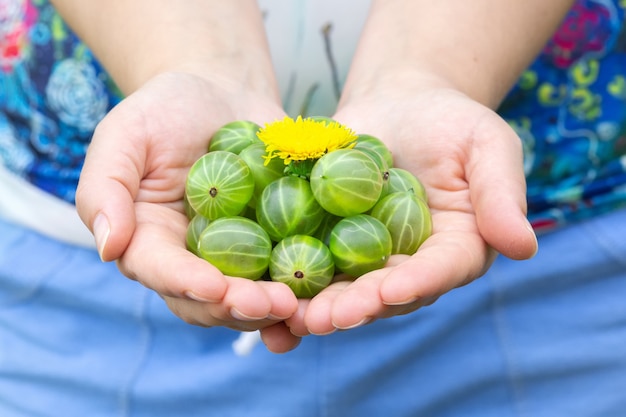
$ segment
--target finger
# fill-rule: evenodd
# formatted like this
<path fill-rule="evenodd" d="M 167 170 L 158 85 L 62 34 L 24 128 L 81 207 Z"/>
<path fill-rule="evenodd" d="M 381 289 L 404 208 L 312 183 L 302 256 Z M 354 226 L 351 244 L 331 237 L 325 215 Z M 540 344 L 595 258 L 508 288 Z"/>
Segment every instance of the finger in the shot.
<path fill-rule="evenodd" d="M 333 323 L 331 313 L 335 299 L 343 290 L 352 283 L 348 281 L 342 281 L 331 284 L 310 300 L 304 315 L 304 322 L 309 332 L 318 335 L 326 335 L 335 332 L 337 329 Z"/>
<path fill-rule="evenodd" d="M 261 337 L 268 350 L 274 353 L 286 353 L 296 348 L 301 343 L 301 337 L 295 336 L 284 322 L 279 322 L 271 326 L 261 329 Z"/>
<path fill-rule="evenodd" d="M 380 284 L 383 278 L 387 273 L 386 269 L 382 269 L 371 272 L 360 277 L 346 287 L 335 297 L 330 313 L 331 322 L 334 328 L 345 330 L 355 328 L 366 324 L 372 321 L 380 315 L 386 307 L 383 303 L 380 296 Z"/>
<path fill-rule="evenodd" d="M 376 270 L 361 276 L 349 285 L 345 286 L 340 293 L 335 296 L 330 312 L 332 325 L 337 329 L 346 330 L 362 326 L 371 322 L 378 318 L 387 317 L 394 314 L 395 311 L 401 311 L 400 307 L 391 309 L 388 305 L 384 304 L 380 296 L 380 286 L 382 282 L 387 275 L 390 267 L 397 265 L 409 259 L 409 256 L 403 255 L 393 255 L 384 269 Z"/>
<path fill-rule="evenodd" d="M 276 319 L 270 316 L 272 301 L 263 285 L 245 278 L 225 277 L 228 287 L 222 299 L 218 301 L 195 300 L 187 298 L 175 297 L 169 295 L 164 297 L 172 311 L 179 317 L 188 323 L 207 327 L 216 326 L 223 326 L 238 330 L 248 331 L 260 329 L 276 323 Z"/>
<path fill-rule="evenodd" d="M 275 282 L 253 281 L 248 279 L 224 276 L 220 271 L 208 262 L 189 252 L 185 247 L 184 239 L 187 222 L 185 215 L 167 207 L 148 203 L 136 203 L 137 227 L 134 235 L 126 251 L 118 262 L 120 270 L 127 276 L 137 280 L 165 297 L 173 298 L 169 302 L 173 310 L 187 321 L 202 325 L 227 325 L 236 329 L 228 323 L 244 322 L 267 321 L 261 324 L 246 325 L 245 330 L 257 328 L 288 317 L 296 311 L 298 306 L 297 299 L 291 290 L 284 284 Z M 199 306 L 194 303 L 186 303 L 190 300 L 199 301 L 207 306 Z"/>
<path fill-rule="evenodd" d="M 205 327 L 222 326 L 241 331 L 251 331 L 261 329 L 275 324 L 283 319 L 276 318 L 273 311 L 277 311 L 287 316 L 293 314 L 297 308 L 297 301 L 287 286 L 287 291 L 278 283 L 252 281 L 248 279 L 232 277 L 225 277 L 229 284 L 227 292 L 220 302 L 211 302 L 191 300 L 179 297 L 163 296 L 172 312 L 186 322 L 191 324 Z M 271 306 L 279 306 L 277 310 L 273 310 Z"/>
<path fill-rule="evenodd" d="M 174 297 L 164 296 L 163 298 L 171 312 L 187 323 L 192 325 L 204 327 L 226 327 L 234 330 L 246 332 L 255 331 L 276 324 L 276 320 L 264 319 L 253 320 L 234 318 L 228 313 L 229 309 L 217 304 L 202 302 Z"/>
<path fill-rule="evenodd" d="M 243 278 L 235 278 L 229 277 L 229 289 L 223 301 L 224 305 L 230 306 L 230 315 L 241 320 L 252 320 L 265 319 L 282 321 L 292 316 L 298 310 L 298 301 L 289 287 L 282 283 L 277 282 L 253 281 Z"/>
<path fill-rule="evenodd" d="M 310 299 L 298 299 L 298 307 L 296 311 L 292 316 L 285 320 L 285 323 L 289 328 L 292 334 L 301 337 L 309 335 L 310 333 L 304 321 L 305 315 L 306 312 L 310 303 Z"/>
<path fill-rule="evenodd" d="M 471 197 L 476 214 L 476 221 L 481 235 L 496 250 L 509 258 L 521 260 L 531 258 L 537 251 L 537 242 L 535 234 L 526 217 L 526 186 L 523 165 L 523 155 L 521 143 L 516 133 L 504 122 L 495 115 L 490 125 L 477 134 L 486 136 L 487 140 L 476 140 L 470 158 L 473 162 L 468 170 Z"/>
<path fill-rule="evenodd" d="M 433 215 L 434 224 L 441 222 L 447 223 L 449 230 L 433 233 L 410 259 L 390 269 L 380 285 L 380 296 L 384 304 L 393 305 L 404 305 L 412 303 L 428 304 L 431 300 L 457 287 L 464 285 L 481 276 L 493 260 L 495 253 L 491 251 L 479 235 L 475 232 L 467 231 L 460 220 L 454 221 L 455 213 L 437 213 Z"/>
<path fill-rule="evenodd" d="M 214 326 L 223 326 L 238 330 L 248 331 L 260 329 L 274 324 L 284 319 L 279 316 L 290 317 L 297 309 L 297 301 L 289 288 L 278 283 L 268 282 L 256 282 L 245 278 L 225 277 L 228 284 L 226 293 L 221 301 L 217 302 L 198 301 L 177 297 L 165 296 L 166 300 L 172 312 L 188 323 L 207 327 Z"/>
<path fill-rule="evenodd" d="M 76 208 L 82 220 L 94 235 L 99 254 L 103 261 L 109 261 L 119 258 L 128 245 L 136 225 L 133 202 L 138 189 L 143 168 L 138 162 L 142 158 L 133 158 L 129 152 L 130 147 L 127 135 L 122 126 L 115 125 L 115 114 L 113 110 L 96 130 L 85 160 L 76 194 Z M 125 141 L 117 146 L 114 142 Z"/>
<path fill-rule="evenodd" d="M 131 240 L 125 252 L 118 260 L 118 267 L 123 274 L 140 282 L 145 286 L 164 296 L 184 298 L 200 301 L 217 303 L 222 301 L 227 291 L 228 283 L 222 273 L 209 263 L 186 250 L 184 240 L 187 221 L 183 214 L 167 207 L 148 203 L 136 203 L 137 225 Z"/>
<path fill-rule="evenodd" d="M 258 282 L 266 292 L 271 302 L 271 308 L 268 316 L 270 319 L 282 321 L 288 319 L 298 312 L 299 306 L 299 301 L 295 296 L 292 290 L 285 284 L 278 282 L 271 282 L 260 281 Z"/>

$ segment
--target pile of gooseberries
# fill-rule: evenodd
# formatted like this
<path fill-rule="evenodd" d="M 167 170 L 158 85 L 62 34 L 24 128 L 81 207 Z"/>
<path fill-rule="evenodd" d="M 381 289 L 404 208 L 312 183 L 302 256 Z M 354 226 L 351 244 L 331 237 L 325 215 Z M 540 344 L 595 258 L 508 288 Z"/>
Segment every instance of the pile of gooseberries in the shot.
<path fill-rule="evenodd" d="M 421 183 L 411 172 L 393 166 L 392 154 L 382 141 L 372 135 L 358 134 L 353 147 L 333 150 L 314 160 L 305 174 L 289 169 L 281 158 L 266 159 L 266 145 L 256 136 L 261 126 L 249 121 L 235 121 L 222 126 L 212 138 L 207 152 L 194 163 L 188 174 L 185 186 L 186 213 L 190 220 L 186 238 L 187 248 L 219 269 L 223 274 L 252 280 L 265 279 L 286 283 L 298 298 L 311 298 L 331 283 L 337 274 L 354 279 L 366 273 L 384 267 L 392 254 L 413 254 L 432 232 L 432 222 L 425 191 Z M 322 123 L 338 123 L 330 119 L 319 118 Z"/>

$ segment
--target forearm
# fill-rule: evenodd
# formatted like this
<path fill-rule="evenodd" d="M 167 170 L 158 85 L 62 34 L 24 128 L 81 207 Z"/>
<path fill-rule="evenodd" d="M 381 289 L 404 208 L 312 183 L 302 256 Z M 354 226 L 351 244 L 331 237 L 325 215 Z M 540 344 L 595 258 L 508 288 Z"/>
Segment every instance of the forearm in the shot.
<path fill-rule="evenodd" d="M 183 1 L 151 0 L 107 0 L 95 1 L 73 0 L 51 0 L 54 5 L 68 23 L 93 51 L 125 93 L 130 93 L 156 74 L 167 71 L 181 71 L 227 79 L 244 88 L 276 95 L 277 89 L 260 11 L 256 2 L 252 0 L 187 0 Z"/>
<path fill-rule="evenodd" d="M 427 82 L 442 82 L 493 108 L 498 104 L 524 69 L 529 65 L 556 28 L 573 2 L 572 0 L 530 0 L 526 1 L 508 0 L 475 0 L 471 1 L 451 0 L 374 0 L 344 91 L 344 102 L 384 83 L 407 81 L 423 75 Z"/>

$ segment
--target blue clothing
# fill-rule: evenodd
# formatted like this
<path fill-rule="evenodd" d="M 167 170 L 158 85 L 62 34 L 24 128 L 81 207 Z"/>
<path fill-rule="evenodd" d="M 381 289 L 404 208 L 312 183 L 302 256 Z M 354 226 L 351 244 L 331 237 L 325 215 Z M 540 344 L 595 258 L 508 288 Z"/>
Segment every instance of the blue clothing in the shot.
<path fill-rule="evenodd" d="M 624 158 L 626 151 L 626 32 L 624 0 L 578 0 L 540 56 L 524 74 L 502 105 L 500 112 L 518 132 L 525 148 L 530 218 L 536 229 L 548 229 L 612 210 L 626 205 L 626 174 Z M 12 2 L 13 7 L 6 6 L 6 15 L 0 22 L 0 162 L 16 174 L 27 179 L 38 187 L 72 203 L 84 155 L 95 125 L 122 97 L 112 81 L 88 49 L 66 26 L 50 4 L 44 0 L 22 0 Z M 285 38 L 302 39 L 306 30 L 324 34 L 311 43 L 296 42 L 289 54 L 315 54 L 328 50 L 330 55 L 315 55 L 315 78 L 309 80 L 311 63 L 300 71 L 281 75 L 290 81 L 284 89 L 284 102 L 292 108 L 305 112 L 313 106 L 317 87 L 331 85 L 334 90 L 339 90 L 352 53 L 338 48 L 342 45 L 327 32 L 307 24 L 301 16 L 316 13 L 304 3 L 294 7 L 293 18 L 273 19 L 288 6 L 267 7 L 266 14 L 272 40 L 280 41 Z M 299 21 L 293 34 L 287 24 L 288 20 Z M 351 21 L 340 21 L 338 25 L 355 24 Z M 332 77 L 327 77 L 329 64 L 332 68 Z M 301 91 L 298 95 L 293 90 L 294 84 Z M 334 67 L 325 61 L 339 62 Z"/>
<path fill-rule="evenodd" d="M 626 119 L 621 77 L 624 73 L 624 0 L 579 0 L 545 51 L 520 80 L 500 110 L 516 129 L 525 145 L 531 218 L 537 228 L 563 226 L 539 238 L 540 253 L 531 261 L 517 262 L 500 257 L 482 279 L 446 294 L 433 305 L 412 314 L 379 321 L 368 326 L 323 337 L 306 337 L 295 351 L 277 356 L 258 345 L 249 356 L 236 356 L 231 346 L 240 333 L 222 328 L 202 328 L 188 325 L 172 314 L 157 294 L 122 276 L 113 263 L 101 263 L 95 251 L 54 240 L 0 218 L 0 417 L 104 416 L 109 417 L 211 416 L 298 417 L 320 416 L 549 417 L 625 417 L 626 347 L 626 221 L 623 160 Z M 71 203 L 86 148 L 97 121 L 122 97 L 89 50 L 78 41 L 46 0 L 0 0 L 0 69 L 0 164 L 43 190 Z M 314 109 L 316 79 L 296 93 L 290 90 L 283 93 L 295 109 Z M 280 10 L 267 10 L 267 23 L 285 21 L 274 17 Z M 340 74 L 349 59 L 342 53 L 336 60 Z M 292 6 L 302 18 L 305 2 L 293 2 Z M 292 74 L 296 86 L 305 74 Z M 343 78 L 333 72 L 333 86 Z M 316 50 L 325 50 L 321 36 Z"/>
<path fill-rule="evenodd" d="M 18 175 L 27 179 L 41 189 L 67 201 L 74 202 L 76 186 L 87 148 L 96 125 L 113 106 L 119 102 L 121 95 L 112 81 L 89 50 L 65 24 L 48 1 L 40 0 L 8 0 L 0 4 L 0 43 L 0 163 Z"/>
<path fill-rule="evenodd" d="M 61 243 L 16 226 L 0 222 L 0 372 L 0 413 L 3 417 L 64 416 L 116 417 L 205 416 L 306 417 L 416 416 L 453 417 L 626 416 L 626 397 L 621 388 L 626 386 L 626 239 L 626 211 L 563 228 L 540 238 L 541 252 L 531 261 L 518 262 L 500 257 L 485 277 L 445 295 L 433 305 L 409 315 L 379 321 L 365 327 L 322 337 L 306 337 L 296 350 L 283 355 L 272 354 L 259 344 L 249 356 L 236 356 L 230 346 L 239 334 L 228 329 L 191 327 L 172 315 L 158 295 L 120 275 L 114 265 L 99 263 L 96 252 Z M 37 262 L 34 266 L 32 253 L 37 252 Z"/>
<path fill-rule="evenodd" d="M 527 195 L 530 221 L 537 230 L 543 231 L 626 206 L 626 30 L 624 9 L 626 5 L 623 1 L 578 0 L 575 4 L 556 33 L 538 58 L 523 75 L 500 108 L 500 112 L 518 132 L 524 145 L 528 191 Z"/>

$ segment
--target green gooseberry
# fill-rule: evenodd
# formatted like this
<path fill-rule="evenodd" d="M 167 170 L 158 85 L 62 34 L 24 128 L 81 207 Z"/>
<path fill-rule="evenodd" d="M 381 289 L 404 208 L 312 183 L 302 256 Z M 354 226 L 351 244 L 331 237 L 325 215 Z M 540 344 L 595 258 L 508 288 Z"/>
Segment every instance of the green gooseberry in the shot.
<path fill-rule="evenodd" d="M 315 198 L 326 211 L 341 217 L 347 217 L 366 212 L 373 207 L 378 200 L 383 190 L 383 175 L 373 159 L 359 150 L 351 149 L 339 149 L 323 155 L 315 164 L 311 172 L 310 183 Z"/>
<path fill-rule="evenodd" d="M 183 209 L 186 216 L 188 220 L 189 220 L 193 219 L 196 215 L 197 214 L 190 204 L 186 193 L 184 193 L 183 196 Z"/>
<path fill-rule="evenodd" d="M 426 192 L 424 187 L 417 177 L 407 170 L 401 168 L 393 167 L 389 169 L 388 188 L 388 194 L 396 192 L 411 191 L 419 198 L 420 198 L 427 202 L 428 201 Z"/>
<path fill-rule="evenodd" d="M 370 150 L 364 149 L 359 150 L 364 153 L 370 157 L 376 164 L 380 170 L 383 182 L 382 183 L 382 188 L 381 193 L 379 197 L 379 200 L 384 196 L 389 193 L 389 168 L 385 160 L 380 157 L 380 155 Z"/>
<path fill-rule="evenodd" d="M 285 165 L 282 159 L 278 158 L 272 158 L 265 164 L 266 149 L 264 144 L 260 142 L 249 145 L 238 154 L 246 162 L 252 173 L 255 185 L 253 195 L 248 205 L 255 208 L 257 201 L 265 187 L 278 178 L 284 176 Z"/>
<path fill-rule="evenodd" d="M 208 150 L 209 152 L 216 151 L 226 151 L 238 154 L 249 145 L 255 143 L 262 143 L 257 136 L 260 126 L 254 122 L 243 120 L 239 120 L 228 123 L 219 128 L 214 134 L 211 139 Z"/>
<path fill-rule="evenodd" d="M 384 158 L 378 153 L 376 151 L 366 147 L 359 147 L 355 146 L 353 149 L 359 150 L 369 156 L 376 164 L 381 172 L 386 172 L 389 170 L 389 166 Z"/>
<path fill-rule="evenodd" d="M 272 247 L 272 243 L 268 235 L 262 227 L 252 220 L 237 216 L 220 218 L 209 223 L 199 237 L 197 249 L 200 257 L 208 261 L 226 275 L 254 280 L 260 279 L 268 269 Z"/>
<path fill-rule="evenodd" d="M 277 242 L 289 236 L 298 234 L 311 235 L 318 228 L 324 212 L 322 208 L 313 196 L 309 182 L 299 177 L 291 176 L 286 176 L 278 179 L 269 184 L 263 191 L 256 207 L 257 221 L 268 233 L 272 240 Z"/>
<path fill-rule="evenodd" d="M 361 135 L 358 137 L 363 137 L 363 140 L 359 146 L 358 138 L 354 148 L 368 155 L 376 164 L 381 172 L 383 180 L 383 187 L 379 199 L 388 194 L 389 193 L 388 188 L 389 170 L 391 166 L 388 164 L 388 160 L 391 160 L 391 154 L 387 149 L 383 142 L 372 136 L 366 135 Z"/>
<path fill-rule="evenodd" d="M 256 211 L 254 207 L 252 207 L 248 204 L 238 215 L 239 216 L 247 218 L 252 220 L 256 222 Z"/>
<path fill-rule="evenodd" d="M 205 217 L 201 215 L 195 215 L 190 221 L 187 227 L 186 234 L 186 245 L 188 250 L 195 254 L 199 256 L 198 249 L 197 250 L 198 245 L 199 237 L 206 228 L 211 221 Z"/>
<path fill-rule="evenodd" d="M 189 204 L 195 212 L 212 220 L 222 217 L 237 215 L 245 208 L 251 198 L 254 190 L 254 179 L 251 171 L 247 164 L 236 154 L 225 151 L 214 151 L 204 155 L 192 165 L 187 177 L 185 190 Z"/>
<path fill-rule="evenodd" d="M 412 190 L 397 192 L 388 195 L 379 201 L 371 211 L 371 215 L 381 221 L 389 231 L 392 239 L 392 254 L 405 254 L 410 255 L 414 254 L 421 245 L 432 233 L 432 218 L 428 207 L 425 201 L 414 194 Z"/>
<path fill-rule="evenodd" d="M 365 151 L 369 154 L 374 154 L 377 161 L 379 160 L 383 161 L 379 165 L 388 169 L 393 166 L 393 155 L 384 142 L 378 138 L 374 136 L 366 134 L 358 134 L 354 149 Z"/>
<path fill-rule="evenodd" d="M 390 233 L 382 222 L 366 213 L 344 218 L 337 223 L 333 229 L 330 236 L 329 245 L 336 267 L 347 274 L 356 278 L 366 273 L 383 267 L 387 262 L 392 252 L 392 239 Z"/>
<path fill-rule="evenodd" d="M 326 116 L 317 115 L 315 116 L 310 116 L 306 118 L 317 122 L 325 122 L 327 125 L 331 123 L 339 123 L 330 117 Z"/>
<path fill-rule="evenodd" d="M 314 232 L 313 236 L 322 241 L 325 245 L 329 245 L 330 234 L 335 225 L 342 219 L 342 217 L 334 215 L 325 211 L 324 212 L 320 224 L 316 231 Z"/>
<path fill-rule="evenodd" d="M 334 275 L 334 263 L 332 255 L 328 247 L 319 240 L 311 236 L 303 235 L 294 235 L 281 240 L 274 248 L 270 256 L 269 271 L 272 281 L 282 282 L 289 286 L 298 298 L 311 298 L 316 295 L 330 283 Z"/>

